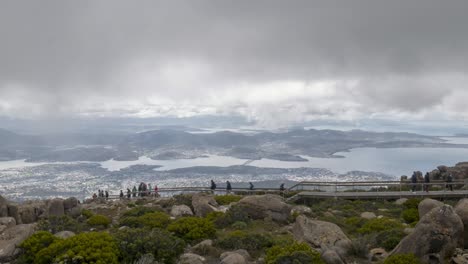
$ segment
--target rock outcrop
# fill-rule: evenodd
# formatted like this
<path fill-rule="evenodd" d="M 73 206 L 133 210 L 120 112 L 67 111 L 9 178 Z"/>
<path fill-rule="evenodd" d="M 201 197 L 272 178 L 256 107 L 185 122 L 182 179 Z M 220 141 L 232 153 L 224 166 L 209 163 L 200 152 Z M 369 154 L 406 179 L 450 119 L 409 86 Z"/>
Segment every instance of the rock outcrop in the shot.
<path fill-rule="evenodd" d="M 334 251 L 339 255 L 341 260 L 345 258 L 348 250 L 351 246 L 351 241 L 336 224 L 317 220 L 313 220 L 301 215 L 296 218 L 296 221 L 292 228 L 292 233 L 297 240 L 306 242 L 316 249 L 324 253 L 329 250 Z"/>
<path fill-rule="evenodd" d="M 176 218 L 184 216 L 192 216 L 193 214 L 193 213 L 190 207 L 186 205 L 174 205 L 171 209 L 170 215 Z"/>
<path fill-rule="evenodd" d="M 178 264 L 201 264 L 205 263 L 205 258 L 199 255 L 191 253 L 186 253 L 180 256 Z"/>
<path fill-rule="evenodd" d="M 37 224 L 22 224 L 20 225 L 16 225 L 8 228 L 0 234 L 0 263 L 4 263 L 10 261 L 16 257 L 19 253 L 19 249 L 16 247 L 34 233 Z"/>
<path fill-rule="evenodd" d="M 445 259 L 451 257 L 457 247 L 462 247 L 464 242 L 463 235 L 463 222 L 450 205 L 444 205 L 443 206 L 434 208 L 420 219 L 413 232 L 404 238 L 389 255 L 396 254 L 412 253 L 419 258 L 425 263 L 444 263 Z"/>
<path fill-rule="evenodd" d="M 263 219 L 268 217 L 275 221 L 280 222 L 285 222 L 287 221 L 291 211 L 291 206 L 285 203 L 282 197 L 277 195 L 266 194 L 268 195 L 262 195 L 248 196 L 243 198 L 238 202 L 237 206 L 240 206 L 244 212 L 246 212 L 251 218 L 256 219 Z"/>
<path fill-rule="evenodd" d="M 465 198 L 460 200 L 455 207 L 455 211 L 462 221 L 464 225 L 464 246 L 467 247 L 468 247 L 468 199 Z"/>
<path fill-rule="evenodd" d="M 419 217 L 420 219 L 434 208 L 439 207 L 444 205 L 444 203 L 440 202 L 440 201 L 428 198 L 425 199 L 419 203 L 418 207 Z"/>
<path fill-rule="evenodd" d="M 62 199 L 57 198 L 55 199 L 49 200 L 47 204 L 47 208 L 48 216 L 57 216 L 59 217 L 65 215 L 64 202 Z"/>
<path fill-rule="evenodd" d="M 7 217 L 8 215 L 8 204 L 6 199 L 0 195 L 0 217 Z"/>
<path fill-rule="evenodd" d="M 229 252 L 225 252 L 220 255 L 220 264 L 247 264 L 248 262 L 248 257 L 245 256 L 249 254 L 244 250 L 238 250 L 240 251 Z"/>
<path fill-rule="evenodd" d="M 192 206 L 194 209 L 196 217 L 197 216 L 204 217 L 208 214 L 217 210 L 218 205 L 216 201 L 212 195 L 209 195 L 201 193 L 197 193 L 192 196 Z"/>

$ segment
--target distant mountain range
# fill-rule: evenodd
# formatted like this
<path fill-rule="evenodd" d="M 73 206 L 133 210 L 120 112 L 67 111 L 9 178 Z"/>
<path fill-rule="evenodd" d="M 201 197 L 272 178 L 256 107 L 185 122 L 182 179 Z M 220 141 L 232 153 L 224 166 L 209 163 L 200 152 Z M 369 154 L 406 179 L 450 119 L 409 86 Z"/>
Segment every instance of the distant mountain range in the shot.
<path fill-rule="evenodd" d="M 408 133 L 381 133 L 356 130 L 348 131 L 304 129 L 298 129 L 280 133 L 262 132 L 251 134 L 224 131 L 212 133 L 189 133 L 179 128 L 155 130 L 138 133 L 124 134 L 69 133 L 38 135 L 23 135 L 0 129 L 0 160 L 26 159 L 30 161 L 103 161 L 111 159 L 122 160 L 136 160 L 140 156 L 144 155 L 157 159 L 169 159 L 194 158 L 209 154 L 214 154 L 254 160 L 264 158 L 291 161 L 306 161 L 300 156 L 325 157 L 335 157 L 334 153 L 360 147 L 457 147 L 468 148 L 468 145 L 458 144 L 449 144 L 437 137 Z"/>

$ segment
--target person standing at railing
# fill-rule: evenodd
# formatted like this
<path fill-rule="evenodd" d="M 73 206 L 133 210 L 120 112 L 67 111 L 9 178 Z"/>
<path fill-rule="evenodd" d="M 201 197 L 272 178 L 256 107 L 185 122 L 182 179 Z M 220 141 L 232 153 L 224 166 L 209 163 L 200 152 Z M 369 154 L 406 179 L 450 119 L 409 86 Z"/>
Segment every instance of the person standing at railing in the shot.
<path fill-rule="evenodd" d="M 231 193 L 232 187 L 230 182 L 228 181 L 226 181 L 226 193 L 229 194 Z"/>
<path fill-rule="evenodd" d="M 413 172 L 413 174 L 411 178 L 412 188 L 412 192 L 414 193 L 416 192 L 417 180 L 417 173 L 415 172 Z"/>
<path fill-rule="evenodd" d="M 122 190 L 120 190 L 120 195 L 119 196 L 120 200 L 123 200 L 124 196 L 124 194 Z"/>
<path fill-rule="evenodd" d="M 212 180 L 211 179 L 211 184 L 210 188 L 212 193 L 214 193 L 215 189 L 216 189 L 216 185 L 214 181 Z"/>
<path fill-rule="evenodd" d="M 130 189 L 131 188 L 127 188 L 127 199 L 131 199 L 131 193 L 132 193 Z"/>
<path fill-rule="evenodd" d="M 427 172 L 424 177 L 424 183 L 425 181 L 424 187 L 424 191 L 429 192 L 429 190 L 430 176 L 429 172 Z"/>
<path fill-rule="evenodd" d="M 450 190 L 451 191 L 453 191 L 453 177 L 451 173 L 449 173 L 446 180 L 446 188 Z"/>

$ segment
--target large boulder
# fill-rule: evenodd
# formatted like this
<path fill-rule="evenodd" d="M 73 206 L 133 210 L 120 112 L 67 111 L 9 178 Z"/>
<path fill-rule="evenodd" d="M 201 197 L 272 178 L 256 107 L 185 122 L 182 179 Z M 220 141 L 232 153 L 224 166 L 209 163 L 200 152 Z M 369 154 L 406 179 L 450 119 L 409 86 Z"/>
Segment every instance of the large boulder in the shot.
<path fill-rule="evenodd" d="M 280 222 L 285 222 L 287 221 L 291 211 L 291 206 L 285 203 L 282 197 L 278 195 L 266 194 L 268 195 L 262 195 L 248 196 L 243 198 L 238 202 L 237 206 L 240 206 L 248 215 L 254 219 L 263 219 L 268 217 L 275 221 Z"/>
<path fill-rule="evenodd" d="M 78 199 L 74 197 L 72 197 L 65 199 L 63 202 L 64 211 L 67 213 L 69 213 L 71 210 L 79 205 L 79 203 Z"/>
<path fill-rule="evenodd" d="M 328 264 L 343 264 L 345 263 L 337 253 L 336 251 L 332 250 L 327 250 L 322 253 L 321 257 L 324 262 Z"/>
<path fill-rule="evenodd" d="M 443 206 L 435 208 L 423 216 L 415 227 L 414 231 L 403 239 L 400 242 L 390 254 L 390 255 L 411 253 L 418 257 L 425 263 L 444 263 L 445 259 L 451 257 L 457 247 L 462 247 L 464 242 L 463 235 L 463 222 L 450 205 L 444 205 Z"/>
<path fill-rule="evenodd" d="M 47 208 L 48 216 L 62 216 L 65 214 L 64 207 L 64 202 L 62 199 L 56 198 L 55 199 L 49 200 L 47 203 Z"/>
<path fill-rule="evenodd" d="M 307 242 L 309 244 L 314 248 L 324 252 L 328 250 L 336 251 L 340 256 L 341 258 L 345 258 L 348 250 L 351 246 L 351 241 L 337 225 L 332 223 L 317 220 L 313 220 L 301 215 L 296 218 L 295 223 L 292 228 L 292 232 L 296 240 Z"/>
<path fill-rule="evenodd" d="M 0 217 L 7 217 L 8 215 L 8 203 L 6 199 L 0 195 Z"/>
<path fill-rule="evenodd" d="M 20 252 L 17 247 L 21 243 L 34 233 L 36 226 L 35 224 L 23 224 L 21 225 L 17 225 L 7 229 L 0 235 L 0 263 L 8 262 L 17 257 Z"/>
<path fill-rule="evenodd" d="M 7 227 L 11 227 L 16 225 L 16 220 L 12 217 L 0 217 L 0 225 L 3 225 Z"/>
<path fill-rule="evenodd" d="M 38 219 L 38 212 L 37 208 L 30 204 L 27 204 L 19 206 L 18 211 L 18 217 L 20 220 L 22 224 L 28 224 L 36 222 Z"/>
<path fill-rule="evenodd" d="M 468 199 L 465 198 L 460 200 L 455 207 L 455 211 L 462 221 L 464 225 L 464 243 L 465 247 L 468 247 Z"/>
<path fill-rule="evenodd" d="M 176 218 L 184 216 L 192 216 L 193 214 L 193 213 L 190 207 L 186 205 L 174 205 L 171 209 L 170 215 Z"/>
<path fill-rule="evenodd" d="M 418 207 L 419 217 L 420 219 L 434 208 L 436 208 L 444 205 L 444 203 L 440 202 L 440 201 L 428 198 L 425 199 L 419 203 Z"/>
<path fill-rule="evenodd" d="M 200 217 L 204 217 L 208 214 L 215 211 L 219 211 L 217 209 L 218 205 L 216 201 L 212 195 L 209 195 L 201 193 L 197 193 L 192 196 L 192 205 L 194 209 L 195 213 L 195 215 Z"/>
<path fill-rule="evenodd" d="M 17 224 L 22 224 L 19 214 L 18 207 L 18 205 L 14 204 L 9 204 L 8 207 L 8 214 L 9 216 L 14 218 Z"/>

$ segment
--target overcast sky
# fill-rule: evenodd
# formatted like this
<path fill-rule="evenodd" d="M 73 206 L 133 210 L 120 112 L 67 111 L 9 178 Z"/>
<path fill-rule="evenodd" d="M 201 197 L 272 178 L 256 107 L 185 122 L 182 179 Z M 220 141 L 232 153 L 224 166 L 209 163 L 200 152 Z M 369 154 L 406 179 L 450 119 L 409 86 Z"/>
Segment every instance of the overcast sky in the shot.
<path fill-rule="evenodd" d="M 468 1 L 413 0 L 325 1 L 253 1 L 249 0 L 231 1 L 172 0 L 168 1 L 84 1 L 41 1 L 1 0 L 0 8 L 0 116 L 39 118 L 58 116 L 185 116 L 209 114 L 231 115 L 239 114 L 266 125 L 282 125 L 316 119 L 334 119 L 355 120 L 364 118 L 464 120 L 468 118 L 468 90 L 466 86 L 468 67 Z"/>

